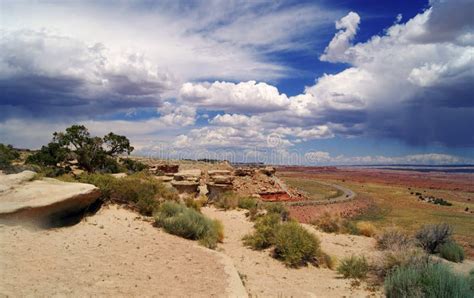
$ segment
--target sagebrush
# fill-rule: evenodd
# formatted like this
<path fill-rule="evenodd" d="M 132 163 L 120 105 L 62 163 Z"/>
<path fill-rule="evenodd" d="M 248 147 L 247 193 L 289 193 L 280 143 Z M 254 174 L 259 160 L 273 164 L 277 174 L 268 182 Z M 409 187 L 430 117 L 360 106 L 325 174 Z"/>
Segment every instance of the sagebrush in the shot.
<path fill-rule="evenodd" d="M 440 246 L 451 240 L 451 237 L 453 232 L 451 226 L 445 223 L 440 223 L 442 224 L 425 225 L 416 233 L 415 237 L 421 247 L 431 254 L 439 252 Z"/>
<path fill-rule="evenodd" d="M 291 221 L 289 222 L 285 222 L 278 226 L 274 238 L 274 244 L 275 246 L 274 251 L 275 257 L 282 260 L 287 266 L 294 267 L 304 266 L 308 263 L 321 263 L 326 260 L 318 260 L 318 255 L 321 255 L 320 248 L 320 242 L 318 238 L 309 232 L 296 222 Z"/>
<path fill-rule="evenodd" d="M 337 269 L 338 273 L 340 273 L 344 278 L 365 279 L 369 270 L 369 264 L 364 256 L 354 256 L 348 257 L 341 260 Z"/>
<path fill-rule="evenodd" d="M 397 228 L 391 227 L 392 228 L 387 228 L 382 231 L 376 236 L 377 244 L 377 248 L 382 250 L 393 249 L 403 249 L 412 246 L 414 242 L 405 232 Z"/>
<path fill-rule="evenodd" d="M 129 204 L 136 207 L 141 214 L 148 215 L 152 215 L 153 211 L 158 207 L 160 202 L 172 200 L 178 200 L 178 193 L 172 189 L 167 187 L 159 181 L 153 177 L 144 173 L 139 173 L 118 179 L 110 175 L 94 173 L 95 174 L 84 174 L 79 177 L 79 182 L 88 183 L 92 184 L 98 187 L 102 194 L 102 198 L 107 201 L 108 200 Z"/>
<path fill-rule="evenodd" d="M 248 235 L 244 236 L 243 241 L 245 245 L 257 250 L 265 249 L 273 245 L 275 241 L 275 234 L 278 227 L 281 221 L 280 214 L 274 213 L 270 213 L 257 219 L 254 225 L 255 231 Z"/>
<path fill-rule="evenodd" d="M 155 222 L 157 226 L 161 227 L 168 233 L 192 240 L 198 240 L 203 245 L 209 248 L 215 248 L 218 242 L 223 241 L 223 226 L 219 221 L 210 219 L 197 211 L 175 202 L 168 201 L 163 203 L 155 214 Z"/>
<path fill-rule="evenodd" d="M 443 258 L 450 261 L 459 263 L 464 261 L 465 256 L 464 249 L 458 244 L 454 241 L 450 241 L 441 245 L 439 249 L 440 255 Z"/>
<path fill-rule="evenodd" d="M 474 293 L 470 286 L 468 277 L 466 277 L 453 273 L 446 265 L 438 263 L 429 263 L 423 266 L 407 266 L 399 267 L 389 274 L 385 280 L 384 285 L 385 293 L 388 298 L 409 297 L 473 297 Z"/>

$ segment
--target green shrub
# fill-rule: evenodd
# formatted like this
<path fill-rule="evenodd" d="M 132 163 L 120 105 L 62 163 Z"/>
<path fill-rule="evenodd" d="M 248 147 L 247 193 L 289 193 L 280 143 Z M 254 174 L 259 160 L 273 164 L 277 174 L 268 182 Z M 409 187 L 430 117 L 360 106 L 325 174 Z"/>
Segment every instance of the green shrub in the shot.
<path fill-rule="evenodd" d="M 46 146 L 42 146 L 40 150 L 31 155 L 27 157 L 26 162 L 28 164 L 36 164 L 45 167 L 56 167 L 57 164 L 65 161 L 70 150 L 66 148 L 59 144 L 54 142 L 49 142 Z"/>
<path fill-rule="evenodd" d="M 339 233 L 341 230 L 341 218 L 337 216 L 333 216 L 327 212 L 312 223 L 324 232 L 329 233 Z"/>
<path fill-rule="evenodd" d="M 277 229 L 280 224 L 281 219 L 279 214 L 274 213 L 270 213 L 257 219 L 254 226 L 255 230 L 252 234 L 246 235 L 243 239 L 244 245 L 248 246 L 254 249 L 259 250 L 265 249 L 269 247 L 274 244 L 275 234 Z"/>
<path fill-rule="evenodd" d="M 289 218 L 289 212 L 288 210 L 283 204 L 279 203 L 266 203 L 264 206 L 264 207 L 267 211 L 267 213 L 279 214 L 282 221 L 287 221 Z"/>
<path fill-rule="evenodd" d="M 360 232 L 356 223 L 350 220 L 342 220 L 341 227 L 341 229 L 340 229 L 342 233 L 354 235 L 360 235 Z"/>
<path fill-rule="evenodd" d="M 317 263 L 318 261 L 317 257 L 320 255 L 320 243 L 318 238 L 302 227 L 299 223 L 290 221 L 292 222 L 281 223 L 276 230 L 274 242 L 275 242 L 275 246 L 274 253 L 276 258 L 281 259 L 287 266 L 294 267 L 302 266 L 308 263 Z"/>
<path fill-rule="evenodd" d="M 250 208 L 246 214 L 246 215 L 251 221 L 255 221 L 258 217 L 262 215 L 260 212 L 261 211 L 259 207 L 257 206 L 255 207 Z"/>
<path fill-rule="evenodd" d="M 408 236 L 408 235 L 399 229 L 395 228 L 388 228 L 379 233 L 376 237 L 377 243 L 377 247 L 382 250 L 393 249 L 402 249 L 410 246 L 414 243 Z"/>
<path fill-rule="evenodd" d="M 257 207 L 258 203 L 257 199 L 250 197 L 240 197 L 238 201 L 238 207 L 242 209 L 245 209 L 249 210 Z"/>
<path fill-rule="evenodd" d="M 468 276 L 468 280 L 470 285 L 470 290 L 473 291 L 474 291 L 474 269 L 471 269 Z"/>
<path fill-rule="evenodd" d="M 428 254 L 422 249 L 418 247 L 410 246 L 412 247 L 395 248 L 392 250 L 386 250 L 384 254 L 379 263 L 375 266 L 379 276 L 384 277 L 397 268 L 409 266 L 414 267 L 422 267 L 429 263 L 430 259 Z"/>
<path fill-rule="evenodd" d="M 80 176 L 79 181 L 85 183 L 95 184 L 102 191 L 102 198 L 105 200 L 111 200 L 130 204 L 136 207 L 141 214 L 148 215 L 152 215 L 154 209 L 158 207 L 160 201 L 177 200 L 178 196 L 176 192 L 168 188 L 153 177 L 142 173 L 128 176 L 120 179 L 117 179 L 110 175 L 94 173 L 95 174 L 84 174 Z"/>
<path fill-rule="evenodd" d="M 429 263 L 424 266 L 419 267 L 411 266 L 405 266 L 397 268 L 387 276 L 384 283 L 385 293 L 388 298 L 409 297 L 473 297 L 474 294 L 470 287 L 468 278 L 454 274 L 446 265 L 437 263 Z"/>
<path fill-rule="evenodd" d="M 223 228 L 221 223 L 217 221 L 209 219 L 202 214 L 193 209 L 177 203 L 168 201 L 163 203 L 155 214 L 155 221 L 157 226 L 161 227 L 168 233 L 192 240 L 199 240 L 199 243 L 209 248 L 215 248 L 218 242 L 223 240 Z"/>
<path fill-rule="evenodd" d="M 236 193 L 232 192 L 226 192 L 217 197 L 217 198 L 214 203 L 216 207 L 221 209 L 228 210 L 237 208 L 239 203 L 239 197 Z"/>
<path fill-rule="evenodd" d="M 5 145 L 0 143 L 0 170 L 8 170 L 12 167 L 11 164 L 12 161 L 19 158 L 21 156 L 20 155 L 17 150 L 14 149 L 13 146 L 9 145 Z"/>
<path fill-rule="evenodd" d="M 117 184 L 117 179 L 110 175 L 96 173 L 92 174 L 85 173 L 79 176 L 79 182 L 92 184 L 96 186 L 100 189 L 101 193 L 103 199 L 107 200 L 111 199 L 114 191 Z"/>
<path fill-rule="evenodd" d="M 342 259 L 337 269 L 338 273 L 340 273 L 345 278 L 364 279 L 367 275 L 369 268 L 368 262 L 364 256 L 359 257 L 355 256 L 353 256 Z"/>
<path fill-rule="evenodd" d="M 432 254 L 439 252 L 439 247 L 450 240 L 452 233 L 452 228 L 448 224 L 442 223 L 443 224 L 426 225 L 421 228 L 416 234 L 415 236 L 420 246 L 428 252 Z"/>
<path fill-rule="evenodd" d="M 121 158 L 120 160 L 123 165 L 126 169 L 128 171 L 133 173 L 142 171 L 148 169 L 148 166 L 139 161 L 134 160 L 129 158 Z"/>
<path fill-rule="evenodd" d="M 454 241 L 450 241 L 441 245 L 439 249 L 440 252 L 440 256 L 445 259 L 454 262 L 461 262 L 465 259 L 464 249 Z"/>
<path fill-rule="evenodd" d="M 341 233 L 355 235 L 360 235 L 364 232 L 366 236 L 372 236 L 375 232 L 375 228 L 371 223 L 361 222 L 357 223 L 351 220 L 346 219 L 336 215 L 332 215 L 326 211 L 322 216 L 312 222 L 312 224 L 322 231 L 328 233 Z"/>
<path fill-rule="evenodd" d="M 421 279 L 421 273 L 417 268 L 408 266 L 409 267 L 404 267 L 396 268 L 394 272 L 388 275 L 384 282 L 384 286 L 385 294 L 388 298 L 423 297 L 423 287 Z"/>

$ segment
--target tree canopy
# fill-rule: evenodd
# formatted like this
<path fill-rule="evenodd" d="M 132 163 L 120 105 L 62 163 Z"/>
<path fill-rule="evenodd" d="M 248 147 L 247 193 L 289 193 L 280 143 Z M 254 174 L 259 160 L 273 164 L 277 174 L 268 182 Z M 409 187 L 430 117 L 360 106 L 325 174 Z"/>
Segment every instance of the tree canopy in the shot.
<path fill-rule="evenodd" d="M 90 172 L 101 171 L 110 171 L 114 172 L 118 166 L 114 157 L 120 154 L 125 154 L 129 155 L 134 149 L 131 145 L 127 137 L 115 134 L 111 132 L 102 138 L 91 135 L 86 127 L 82 125 L 73 125 L 62 132 L 54 132 L 53 139 L 48 145 L 42 147 L 40 151 L 30 156 L 26 162 L 53 167 L 70 159 L 77 159 L 78 165 L 85 170 Z"/>

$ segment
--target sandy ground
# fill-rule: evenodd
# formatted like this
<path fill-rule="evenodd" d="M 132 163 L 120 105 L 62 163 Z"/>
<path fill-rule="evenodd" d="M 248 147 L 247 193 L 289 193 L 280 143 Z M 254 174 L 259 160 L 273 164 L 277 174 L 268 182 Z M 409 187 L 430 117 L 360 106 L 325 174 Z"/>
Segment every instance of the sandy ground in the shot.
<path fill-rule="evenodd" d="M 138 217 L 134 212 L 112 205 L 101 209 L 98 213 L 85 219 L 75 226 L 45 230 L 34 230 L 19 226 L 0 226 L 0 296 L 116 296 L 121 297 L 128 296 L 212 296 L 216 297 L 239 296 L 245 295 L 245 291 L 229 258 L 217 252 L 200 247 L 197 243 L 166 234 Z"/>
<path fill-rule="evenodd" d="M 331 270 L 309 266 L 297 269 L 291 269 L 286 267 L 279 261 L 272 258 L 269 251 L 255 251 L 243 246 L 241 239 L 246 234 L 252 231 L 253 223 L 247 220 L 244 211 L 233 210 L 224 212 L 211 207 L 205 207 L 202 212 L 208 216 L 222 221 L 225 228 L 225 236 L 224 243 L 220 246 L 220 250 L 231 257 L 244 282 L 248 294 L 253 297 L 366 297 L 372 295 L 380 296 L 379 292 L 375 294 L 366 289 L 364 284 L 352 288 L 349 280 L 339 278 L 336 272 Z M 369 253 L 374 250 L 374 240 L 366 237 L 328 234 L 317 231 L 310 227 L 305 226 L 320 237 L 322 247 L 324 251 L 339 258 L 353 254 L 359 255 L 363 253 Z"/>

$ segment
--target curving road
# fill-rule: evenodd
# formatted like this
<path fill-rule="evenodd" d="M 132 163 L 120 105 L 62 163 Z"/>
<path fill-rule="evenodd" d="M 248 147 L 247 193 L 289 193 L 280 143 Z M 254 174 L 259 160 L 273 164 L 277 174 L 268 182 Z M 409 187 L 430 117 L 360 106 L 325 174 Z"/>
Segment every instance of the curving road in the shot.
<path fill-rule="evenodd" d="M 284 202 L 284 204 L 293 206 L 314 205 L 322 205 L 331 204 L 349 201 L 355 199 L 356 193 L 350 189 L 340 185 L 324 182 L 319 181 L 315 181 L 315 182 L 331 187 L 335 188 L 343 192 L 342 194 L 336 197 L 324 200 L 310 200 L 298 201 Z M 282 189 L 288 193 L 288 189 L 285 183 L 278 178 L 274 176 L 274 180 Z"/>

